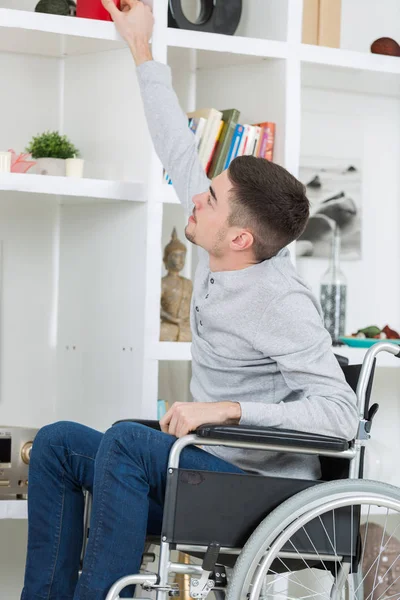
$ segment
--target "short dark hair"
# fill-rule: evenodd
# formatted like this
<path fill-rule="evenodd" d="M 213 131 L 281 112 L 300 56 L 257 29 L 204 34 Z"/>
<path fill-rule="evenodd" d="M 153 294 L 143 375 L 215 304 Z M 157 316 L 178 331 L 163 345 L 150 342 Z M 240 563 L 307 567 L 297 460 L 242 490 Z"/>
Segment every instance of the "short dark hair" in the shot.
<path fill-rule="evenodd" d="M 229 166 L 228 175 L 233 187 L 230 197 L 231 211 L 228 221 L 228 225 L 248 228 L 254 236 L 254 253 L 257 260 L 261 261 L 272 257 L 281 249 L 299 237 L 304 230 L 309 217 L 310 204 L 306 194 L 306 187 L 285 169 L 278 165 L 265 159 L 252 156 L 241 156 L 234 159 Z"/>

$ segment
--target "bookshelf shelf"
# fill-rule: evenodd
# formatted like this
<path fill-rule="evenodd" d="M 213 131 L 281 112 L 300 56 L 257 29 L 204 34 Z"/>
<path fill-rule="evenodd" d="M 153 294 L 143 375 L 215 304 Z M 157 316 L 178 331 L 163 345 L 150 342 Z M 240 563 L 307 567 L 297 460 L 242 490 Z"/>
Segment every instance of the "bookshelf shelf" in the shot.
<path fill-rule="evenodd" d="M 351 363 L 348 364 L 360 364 L 362 363 L 367 350 L 362 348 L 356 348 L 345 346 L 338 346 L 333 348 L 335 354 L 341 355 L 347 357 Z M 400 360 L 393 355 L 385 352 L 381 352 L 377 358 L 377 366 L 379 367 L 396 368 L 400 367 Z"/>
<path fill-rule="evenodd" d="M 152 345 L 149 351 L 148 358 L 159 360 L 174 361 L 191 361 L 191 343 L 179 342 L 159 342 Z"/>
<path fill-rule="evenodd" d="M 167 32 L 167 43 L 169 48 L 198 50 L 197 61 L 197 68 L 213 68 L 244 64 L 267 59 L 285 59 L 288 55 L 288 46 L 286 42 L 243 37 L 181 30 L 169 28 Z"/>
<path fill-rule="evenodd" d="M 64 197 L 77 198 L 83 198 L 106 199 L 114 201 L 120 201 L 143 202 L 145 198 L 143 183 L 134 182 L 114 181 L 91 179 L 78 179 L 63 177 L 37 175 L 33 174 L 1 173 L 0 176 L 0 191 L 11 191 L 29 193 L 60 195 Z"/>
<path fill-rule="evenodd" d="M 352 51 L 348 50 L 301 44 L 300 49 L 300 60 L 304 63 L 310 63 L 336 67 L 340 67 L 360 70 L 373 72 L 386 73 L 393 75 L 400 75 L 400 61 L 398 57 L 394 57 L 374 54 L 370 53 Z"/>
<path fill-rule="evenodd" d="M 27 519 L 27 500 L 0 500 L 0 519 Z"/>
<path fill-rule="evenodd" d="M 126 47 L 117 32 L 113 23 L 87 19 L 83 19 L 4 8 L 0 8 L 0 25 L 1 29 L 0 42 L 0 52 L 9 52 L 24 53 L 52 57 L 60 57 L 85 54 Z"/>

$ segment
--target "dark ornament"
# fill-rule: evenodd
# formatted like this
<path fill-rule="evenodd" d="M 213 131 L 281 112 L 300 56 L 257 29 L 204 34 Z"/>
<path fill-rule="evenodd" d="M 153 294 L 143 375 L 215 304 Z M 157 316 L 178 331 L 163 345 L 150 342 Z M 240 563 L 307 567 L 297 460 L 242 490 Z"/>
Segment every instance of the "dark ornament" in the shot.
<path fill-rule="evenodd" d="M 170 27 L 198 31 L 233 35 L 238 27 L 240 21 L 242 9 L 242 0 L 212 0 L 201 0 L 200 14 L 195 23 L 186 18 L 182 6 L 182 0 L 169 0 L 169 7 L 168 26 Z"/>
<path fill-rule="evenodd" d="M 400 57 L 400 47 L 398 43 L 394 40 L 390 38 L 384 37 L 376 40 L 372 43 L 371 48 L 371 52 L 377 54 L 387 55 Z"/>
<path fill-rule="evenodd" d="M 69 7 L 69 12 L 70 16 L 76 16 L 76 3 L 72 0 L 67 0 L 67 3 Z"/>
<path fill-rule="evenodd" d="M 67 0 L 40 0 L 35 8 L 35 12 L 68 16 L 71 14 L 69 5 Z"/>

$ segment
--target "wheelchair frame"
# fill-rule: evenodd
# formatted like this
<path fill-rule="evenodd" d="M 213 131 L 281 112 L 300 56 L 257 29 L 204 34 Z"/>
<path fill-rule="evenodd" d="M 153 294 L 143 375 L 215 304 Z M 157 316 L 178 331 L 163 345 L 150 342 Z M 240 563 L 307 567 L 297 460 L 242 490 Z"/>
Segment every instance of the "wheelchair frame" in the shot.
<path fill-rule="evenodd" d="M 169 483 L 169 478 L 179 467 L 180 456 L 183 449 L 190 445 L 215 445 L 271 451 L 276 451 L 332 457 L 349 460 L 349 479 L 359 479 L 361 456 L 361 451 L 366 442 L 370 438 L 371 420 L 365 416 L 366 403 L 372 382 L 376 356 L 384 350 L 400 358 L 399 347 L 388 342 L 378 342 L 369 349 L 365 355 L 357 385 L 357 403 L 360 419 L 357 436 L 346 450 L 338 451 L 315 447 L 309 447 L 300 443 L 296 446 L 285 442 L 285 431 L 282 429 L 282 438 L 279 443 L 265 443 L 238 441 L 230 439 L 214 439 L 201 436 L 197 434 L 191 434 L 177 440 L 171 449 L 168 465 L 167 490 Z M 158 569 L 158 573 L 129 575 L 118 580 L 110 589 L 105 600 L 115 600 L 119 597 L 119 593 L 128 585 L 140 584 L 146 589 L 157 591 L 157 600 L 167 600 L 168 595 L 176 595 L 173 587 L 167 583 L 170 574 L 186 574 L 196 576 L 196 586 L 191 585 L 191 595 L 195 598 L 205 598 L 211 590 L 213 585 L 209 578 L 219 554 L 226 554 L 240 555 L 242 548 L 209 547 L 188 544 L 170 544 L 164 535 L 160 541 L 160 553 Z M 177 550 L 187 553 L 205 553 L 203 565 L 195 565 L 170 562 L 171 545 Z M 341 580 L 338 585 L 343 585 L 343 579 L 347 574 L 340 573 Z M 333 558 L 328 556 L 327 560 Z"/>

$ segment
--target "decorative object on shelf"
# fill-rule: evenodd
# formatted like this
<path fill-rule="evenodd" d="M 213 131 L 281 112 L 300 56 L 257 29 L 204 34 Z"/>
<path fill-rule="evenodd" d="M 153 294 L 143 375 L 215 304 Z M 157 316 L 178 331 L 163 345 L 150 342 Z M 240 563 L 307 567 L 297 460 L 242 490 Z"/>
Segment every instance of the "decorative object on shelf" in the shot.
<path fill-rule="evenodd" d="M 378 342 L 385 341 L 400 344 L 400 334 L 395 330 L 391 328 L 387 325 L 381 329 L 375 325 L 374 325 L 361 329 L 349 336 L 344 336 L 340 337 L 340 341 L 349 346 L 358 347 L 369 347 Z"/>
<path fill-rule="evenodd" d="M 79 152 L 66 136 L 56 131 L 47 131 L 42 134 L 33 137 L 26 149 L 36 161 L 37 170 L 37 174 L 48 175 L 65 176 L 66 169 L 65 160 L 69 158 L 73 158 L 79 156 Z"/>
<path fill-rule="evenodd" d="M 233 35 L 238 27 L 240 21 L 242 10 L 242 0 L 230 0 L 227 2 L 224 0 L 198 0 L 198 2 L 192 2 L 188 5 L 184 0 L 169 0 L 169 5 L 168 26 L 170 27 L 197 31 L 217 33 L 229 35 Z"/>
<path fill-rule="evenodd" d="M 374 41 L 371 45 L 371 53 L 400 57 L 400 46 L 394 39 L 386 37 L 382 37 Z"/>
<path fill-rule="evenodd" d="M 390 534 L 390 529 L 386 527 L 388 517 L 386 516 L 385 527 L 373 522 L 368 522 L 360 527 L 360 537 L 363 541 L 363 556 L 362 571 L 364 575 L 363 582 L 363 597 L 369 600 L 382 600 L 391 598 L 394 599 L 400 597 L 400 577 L 397 576 L 397 564 L 400 554 L 400 541 L 393 532 Z"/>
<path fill-rule="evenodd" d="M 168 274 L 162 278 L 161 311 L 160 341 L 191 342 L 190 315 L 190 307 L 192 292 L 192 281 L 179 275 L 180 271 L 184 268 L 186 255 L 186 246 L 178 239 L 175 227 L 172 232 L 171 241 L 165 246 L 163 261 Z"/>
<path fill-rule="evenodd" d="M 53 14 L 66 16 L 70 16 L 71 12 L 70 7 L 67 0 L 40 0 L 35 8 L 35 12 Z"/>
<path fill-rule="evenodd" d="M 83 176 L 84 160 L 74 156 L 73 158 L 69 158 L 65 160 L 66 170 L 66 177 L 82 178 Z"/>
<path fill-rule="evenodd" d="M 345 329 L 347 292 L 347 284 L 346 279 L 340 268 L 340 232 L 339 228 L 335 222 L 329 219 L 333 234 L 332 239 L 332 252 L 331 261 L 328 269 L 324 274 L 321 280 L 320 287 L 320 302 L 324 317 L 324 323 L 326 328 L 330 334 L 334 345 L 339 343 L 339 338 L 344 335 Z"/>
<path fill-rule="evenodd" d="M 368 348 L 377 343 L 383 341 L 400 345 L 400 339 L 388 339 L 386 340 L 378 339 L 360 338 L 348 336 L 340 336 L 339 339 L 340 342 L 350 347 L 359 348 Z"/>
<path fill-rule="evenodd" d="M 73 1 L 75 0 L 67 0 L 68 6 L 69 6 L 70 16 L 76 16 L 76 2 Z"/>
<path fill-rule="evenodd" d="M 309 44 L 336 48 L 340 48 L 341 30 L 341 0 L 304 0 L 303 5 L 303 22 L 302 43 Z"/>
<path fill-rule="evenodd" d="M 103 6 L 101 0 L 77 0 L 76 13 L 77 18 L 78 17 L 98 20 L 113 21 L 109 13 Z M 120 7 L 120 0 L 113 0 L 117 7 Z"/>
<path fill-rule="evenodd" d="M 7 173 L 11 172 L 11 160 L 12 156 L 10 151 L 0 151 L 0 173 Z"/>
<path fill-rule="evenodd" d="M 305 247 L 305 255 L 317 258 L 329 258 L 331 254 L 331 229 L 330 222 L 323 218 L 328 217 L 334 221 L 340 230 L 341 240 L 341 258 L 347 260 L 357 260 L 361 258 L 361 193 L 362 185 L 361 172 L 356 161 L 350 161 L 345 164 L 337 159 L 319 158 L 305 158 L 301 160 L 300 175 L 300 180 L 306 185 L 308 197 L 310 201 L 310 218 L 304 231 L 299 238 L 299 241 L 308 241 L 312 243 L 312 253 L 309 247 Z"/>
<path fill-rule="evenodd" d="M 11 154 L 11 173 L 25 173 L 31 168 L 36 165 L 36 161 L 29 160 L 30 156 L 30 153 L 20 153 L 18 156 L 13 149 L 8 149 Z"/>
<path fill-rule="evenodd" d="M 303 18 L 302 39 L 302 43 L 307 44 L 318 45 L 318 37 L 319 15 L 319 0 L 303 0 Z"/>

